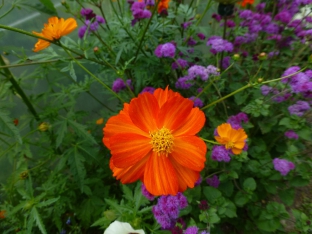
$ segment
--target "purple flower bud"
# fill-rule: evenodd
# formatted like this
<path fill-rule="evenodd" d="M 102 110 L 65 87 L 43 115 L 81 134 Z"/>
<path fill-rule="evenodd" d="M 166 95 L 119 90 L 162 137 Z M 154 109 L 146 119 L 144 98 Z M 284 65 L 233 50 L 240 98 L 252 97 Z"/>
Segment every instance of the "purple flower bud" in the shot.
<path fill-rule="evenodd" d="M 283 159 L 275 158 L 273 161 L 274 169 L 280 172 L 282 174 L 280 175 L 286 176 L 289 172 L 289 171 L 294 169 L 295 167 L 294 163 L 291 162 L 285 159 Z"/>
<path fill-rule="evenodd" d="M 206 183 L 215 188 L 219 188 L 218 187 L 220 183 L 220 182 L 217 175 L 215 175 L 211 178 L 207 178 Z"/>

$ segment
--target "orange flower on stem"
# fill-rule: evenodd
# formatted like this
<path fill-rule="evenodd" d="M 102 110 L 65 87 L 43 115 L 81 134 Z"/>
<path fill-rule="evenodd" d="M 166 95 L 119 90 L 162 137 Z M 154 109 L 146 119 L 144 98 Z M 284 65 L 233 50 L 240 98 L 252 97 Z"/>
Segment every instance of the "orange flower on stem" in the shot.
<path fill-rule="evenodd" d="M 206 144 L 196 135 L 201 129 L 205 122 L 205 116 L 203 112 L 197 108 L 193 108 L 193 102 L 183 97 L 178 93 L 167 89 L 164 90 L 159 88 L 155 90 L 153 94 L 146 92 L 131 100 L 130 104 L 125 103 L 122 111 L 117 115 L 110 118 L 103 130 L 104 133 L 103 142 L 110 150 L 112 155 L 110 162 L 110 167 L 114 176 L 124 184 L 141 180 L 144 184 L 149 192 L 154 195 L 174 195 L 187 189 L 187 187 L 193 188 L 196 181 L 198 180 L 200 171 L 204 168 L 204 164 L 206 160 Z"/>
<path fill-rule="evenodd" d="M 170 0 L 160 0 L 160 2 L 158 4 L 158 13 L 161 14 L 162 12 L 163 11 L 168 9 L 169 8 L 169 4 Z"/>
<path fill-rule="evenodd" d="M 244 130 L 244 129 L 241 128 L 237 130 L 233 128 L 232 127 L 229 123 L 224 123 L 217 127 L 217 130 L 218 136 L 215 136 L 215 139 L 221 144 L 225 145 L 225 147 L 228 151 L 230 149 L 233 153 L 233 154 L 237 155 L 241 153 L 245 145 L 245 140 L 247 139 L 247 135 Z"/>
<path fill-rule="evenodd" d="M 248 4 L 252 5 L 254 2 L 254 0 L 244 0 L 236 3 L 242 6 L 242 7 L 246 7 L 247 3 Z"/>
<path fill-rule="evenodd" d="M 63 36 L 68 34 L 72 32 L 77 26 L 77 21 L 73 18 L 69 18 L 65 20 L 62 18 L 54 17 L 50 17 L 47 24 L 44 24 L 44 28 L 43 28 L 41 33 L 38 33 L 33 31 L 33 34 L 46 38 L 51 41 L 58 40 Z M 42 39 L 38 39 L 38 41 L 35 45 L 35 47 L 32 51 L 37 52 L 46 48 L 50 46 L 50 42 Z"/>

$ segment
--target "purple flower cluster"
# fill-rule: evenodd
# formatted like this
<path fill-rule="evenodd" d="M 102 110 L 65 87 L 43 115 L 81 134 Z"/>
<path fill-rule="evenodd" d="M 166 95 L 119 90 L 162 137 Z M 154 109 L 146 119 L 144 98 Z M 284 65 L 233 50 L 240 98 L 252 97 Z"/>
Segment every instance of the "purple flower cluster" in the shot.
<path fill-rule="evenodd" d="M 168 43 L 158 45 L 154 52 L 156 56 L 160 58 L 163 57 L 168 57 L 173 58 L 175 55 L 176 50 L 176 46 L 174 45 L 175 44 L 170 42 Z"/>
<path fill-rule="evenodd" d="M 174 62 L 173 62 L 171 66 L 173 70 L 179 69 L 183 69 L 187 67 L 188 67 L 189 64 L 188 61 L 184 60 L 184 59 L 179 58 Z"/>
<path fill-rule="evenodd" d="M 210 50 L 214 55 L 218 53 L 223 51 L 228 52 L 232 52 L 233 50 L 233 44 L 230 42 L 224 39 L 223 39 L 219 36 L 213 36 L 209 38 L 207 42 L 207 46 L 211 46 L 211 48 Z"/>
<path fill-rule="evenodd" d="M 303 116 L 306 111 L 310 109 L 310 106 L 308 102 L 304 101 L 297 101 L 295 104 L 288 107 L 288 110 L 291 115 Z"/>
<path fill-rule="evenodd" d="M 102 16 L 94 14 L 92 9 L 87 8 L 83 8 L 80 13 L 85 19 L 84 25 L 79 28 L 78 33 L 79 38 L 83 38 L 87 31 L 88 35 L 91 32 L 97 31 L 99 27 L 100 24 L 104 24 L 105 22 L 104 18 Z"/>
<path fill-rule="evenodd" d="M 155 196 L 150 193 L 146 188 L 144 184 L 142 184 L 141 189 L 142 195 L 148 199 L 148 200 L 153 201 L 155 198 Z"/>
<path fill-rule="evenodd" d="M 200 108 L 204 106 L 204 105 L 203 101 L 199 98 L 194 96 L 190 97 L 189 99 L 193 101 L 194 105 L 193 103 L 193 107 L 199 107 Z"/>
<path fill-rule="evenodd" d="M 198 228 L 195 226 L 190 226 L 192 227 L 188 227 L 185 231 L 184 234 L 197 234 L 199 229 L 200 228 Z"/>
<path fill-rule="evenodd" d="M 219 179 L 217 175 L 215 175 L 211 178 L 207 178 L 206 183 L 215 188 L 218 188 L 220 183 Z"/>
<path fill-rule="evenodd" d="M 283 159 L 275 158 L 273 161 L 274 168 L 275 170 L 280 172 L 282 174 L 280 175 L 286 176 L 289 172 L 289 171 L 294 169 L 295 167 L 294 163 L 289 161 L 285 159 Z"/>
<path fill-rule="evenodd" d="M 152 211 L 156 220 L 160 224 L 163 229 L 168 229 L 173 228 L 175 224 L 179 214 L 180 210 L 186 207 L 187 207 L 188 203 L 186 198 L 183 194 L 179 192 L 176 196 L 169 195 L 167 196 L 162 196 L 158 198 L 157 205 L 153 206 Z"/>
<path fill-rule="evenodd" d="M 241 124 L 242 122 L 247 123 L 249 120 L 247 114 L 243 112 L 241 112 L 236 115 L 230 116 L 227 121 L 227 123 L 230 123 L 232 127 L 232 128 L 237 129 L 242 128 Z"/>
<path fill-rule="evenodd" d="M 212 65 L 205 67 L 198 65 L 194 65 L 188 69 L 188 75 L 183 77 L 180 77 L 176 83 L 175 86 L 180 89 L 189 89 L 193 84 L 195 79 L 198 77 L 202 80 L 205 81 L 207 81 L 210 75 L 216 76 L 220 75 L 220 74 L 217 68 Z"/>
<path fill-rule="evenodd" d="M 149 10 L 145 9 L 146 5 L 144 2 L 134 2 L 131 7 L 132 14 L 134 18 L 131 23 L 133 27 L 140 19 L 150 18 L 152 14 L 151 13 Z"/>
<path fill-rule="evenodd" d="M 288 131 L 284 133 L 285 136 L 290 139 L 296 139 L 296 141 L 299 137 L 297 133 L 292 130 L 288 130 Z"/>
<path fill-rule="evenodd" d="M 266 95 L 273 94 L 274 96 L 273 101 L 279 103 L 287 100 L 292 96 L 291 93 L 285 92 L 282 93 L 278 91 L 278 89 L 265 85 L 262 85 L 260 89 L 263 96 L 268 96 Z"/>
<path fill-rule="evenodd" d="M 214 147 L 213 145 L 211 156 L 212 160 L 220 162 L 222 161 L 227 162 L 229 162 L 231 159 L 229 155 L 229 151 L 222 145 L 215 145 Z"/>
<path fill-rule="evenodd" d="M 295 73 L 299 71 L 301 67 L 295 66 L 288 68 L 282 75 L 282 77 L 289 76 L 289 77 L 282 79 L 282 81 L 281 82 L 289 84 L 293 93 L 300 93 L 306 96 L 312 93 L 312 71 L 308 70 L 304 72 L 300 72 L 294 75 L 290 76 L 290 75 Z"/>
<path fill-rule="evenodd" d="M 141 92 L 141 94 L 145 92 L 149 92 L 149 93 L 153 94 L 155 90 L 155 88 L 153 87 L 146 86 L 146 88 L 145 86 Z"/>
<path fill-rule="evenodd" d="M 128 86 L 132 89 L 131 82 L 131 81 L 129 78 L 126 82 L 126 85 L 125 83 L 121 78 L 117 78 L 113 83 L 112 88 L 113 91 L 117 93 L 124 89 Z"/>

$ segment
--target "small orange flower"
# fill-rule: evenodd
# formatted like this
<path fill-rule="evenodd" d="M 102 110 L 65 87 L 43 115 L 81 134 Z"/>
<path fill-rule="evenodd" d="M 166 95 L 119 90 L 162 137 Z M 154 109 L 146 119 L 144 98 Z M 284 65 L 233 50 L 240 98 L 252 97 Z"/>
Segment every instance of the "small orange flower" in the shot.
<path fill-rule="evenodd" d="M 160 2 L 158 4 L 158 13 L 160 14 L 163 10 L 167 10 L 169 8 L 169 4 L 170 0 L 160 0 Z"/>
<path fill-rule="evenodd" d="M 99 118 L 101 119 L 96 120 L 96 124 L 98 125 L 102 125 L 104 123 L 104 119 L 103 118 Z"/>
<path fill-rule="evenodd" d="M 193 188 L 196 181 L 198 180 L 200 171 L 204 168 L 204 164 L 206 160 L 206 144 L 196 135 L 204 125 L 205 121 L 205 116 L 203 112 L 197 108 L 193 108 L 193 102 L 183 97 L 178 93 L 167 89 L 164 90 L 160 88 L 155 90 L 154 95 L 146 92 L 131 100 L 130 104 L 125 103 L 122 111 L 117 115 L 110 118 L 103 130 L 104 133 L 103 142 L 111 152 L 112 156 L 110 162 L 110 167 L 114 176 L 124 184 L 134 182 L 140 179 L 144 184 L 149 192 L 154 195 L 174 195 L 187 189 L 187 187 Z"/>
<path fill-rule="evenodd" d="M 237 130 L 231 127 L 232 126 L 228 123 L 224 123 L 217 127 L 217 130 L 218 136 L 215 136 L 215 139 L 221 144 L 225 145 L 226 149 L 231 149 L 232 153 L 237 155 L 241 153 L 245 145 L 245 140 L 247 139 L 247 135 L 244 130 L 244 129 L 241 128 Z"/>
<path fill-rule="evenodd" d="M 254 2 L 254 0 L 244 0 L 236 3 L 239 4 L 243 7 L 246 7 L 247 3 L 248 4 L 252 5 Z"/>
<path fill-rule="evenodd" d="M 5 212 L 5 210 L 1 210 L 0 213 L 0 219 L 4 219 L 5 217 L 6 210 Z"/>
<path fill-rule="evenodd" d="M 70 33 L 77 27 L 77 23 L 75 19 L 73 18 L 69 18 L 65 20 L 62 18 L 54 17 L 50 17 L 47 24 L 44 24 L 44 28 L 43 28 L 41 33 L 38 33 L 33 31 L 33 34 L 46 38 L 51 41 L 57 40 L 61 38 L 61 37 Z M 38 39 L 38 41 L 35 45 L 35 47 L 32 51 L 37 52 L 46 48 L 50 45 L 50 42 L 42 39 Z"/>

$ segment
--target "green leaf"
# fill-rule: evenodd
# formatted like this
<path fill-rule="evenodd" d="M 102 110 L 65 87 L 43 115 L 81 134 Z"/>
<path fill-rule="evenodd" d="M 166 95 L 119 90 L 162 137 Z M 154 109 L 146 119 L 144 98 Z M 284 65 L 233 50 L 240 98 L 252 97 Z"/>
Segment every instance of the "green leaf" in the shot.
<path fill-rule="evenodd" d="M 291 189 L 284 190 L 279 192 L 279 196 L 282 201 L 288 206 L 291 206 L 293 204 L 295 195 L 295 191 L 294 188 L 289 188 Z"/>
<path fill-rule="evenodd" d="M 69 125 L 74 129 L 78 136 L 79 136 L 84 139 L 87 139 L 90 143 L 97 144 L 97 143 L 91 134 L 86 130 L 86 126 L 80 124 L 72 120 L 69 119 L 67 120 Z"/>
<path fill-rule="evenodd" d="M 62 121 L 55 124 L 57 125 L 58 124 L 60 125 L 56 133 L 57 136 L 56 141 L 56 148 L 58 148 L 61 144 L 63 140 L 64 136 L 67 131 L 67 120 Z"/>
<path fill-rule="evenodd" d="M 35 206 L 38 207 L 38 208 L 48 206 L 54 203 L 61 198 L 59 197 L 55 198 L 49 199 L 45 201 L 41 201 L 40 203 Z"/>
<path fill-rule="evenodd" d="M 259 229 L 269 232 L 273 232 L 277 230 L 280 226 L 281 224 L 279 219 L 268 219 L 264 220 L 260 220 L 256 221 L 256 225 L 257 225 Z"/>
<path fill-rule="evenodd" d="M 246 192 L 238 191 L 235 196 L 234 201 L 236 205 L 241 207 L 245 205 L 249 200 L 249 198 L 248 194 L 244 193 Z"/>
<path fill-rule="evenodd" d="M 305 179 L 301 177 L 298 176 L 293 178 L 290 181 L 290 185 L 293 186 L 298 187 L 305 186 L 309 184 L 309 179 Z"/>
<path fill-rule="evenodd" d="M 236 211 L 236 207 L 234 203 L 230 201 L 227 201 L 228 204 L 226 208 L 225 215 L 230 218 L 238 217 L 237 216 Z"/>
<path fill-rule="evenodd" d="M 217 210 L 214 208 L 210 208 L 208 211 L 208 223 L 211 224 L 218 223 L 220 220 L 220 218 L 217 214 Z"/>
<path fill-rule="evenodd" d="M 129 201 L 133 201 L 133 194 L 129 187 L 126 185 L 122 185 L 122 189 L 124 194 L 124 197 Z"/>
<path fill-rule="evenodd" d="M 231 180 L 227 180 L 227 181 L 221 183 L 218 188 L 226 197 L 228 197 L 232 196 L 234 188 L 233 182 Z"/>
<path fill-rule="evenodd" d="M 33 207 L 31 212 L 31 216 L 30 219 L 32 218 L 36 221 L 36 225 L 37 225 L 41 232 L 41 233 L 46 234 L 47 232 L 45 228 L 44 224 L 41 217 L 36 208 L 37 207 Z"/>
<path fill-rule="evenodd" d="M 16 141 L 18 141 L 19 144 L 22 144 L 22 140 L 18 129 L 13 123 L 13 119 L 9 117 L 9 113 L 5 110 L 6 109 L 0 108 L 0 134 L 6 135 L 7 136 L 14 137 Z"/>
<path fill-rule="evenodd" d="M 308 141 L 312 141 L 312 135 L 311 128 L 309 129 L 310 128 L 306 128 L 301 130 L 300 130 L 297 132 L 300 138 L 301 138 Z"/>
<path fill-rule="evenodd" d="M 85 161 L 84 157 L 80 154 L 77 148 L 78 147 L 74 147 L 70 149 L 65 153 L 68 155 L 68 163 L 71 171 L 74 177 L 78 183 L 80 187 L 81 191 L 83 191 L 84 180 L 86 175 L 86 170 L 84 166 L 84 161 Z"/>
<path fill-rule="evenodd" d="M 216 202 L 216 200 L 222 196 L 221 192 L 217 189 L 213 187 L 207 186 L 206 186 L 203 188 L 203 192 L 205 196 L 210 203 L 212 203 Z"/>
<path fill-rule="evenodd" d="M 47 10 L 47 11 L 52 13 L 53 15 L 57 15 L 57 12 L 51 0 L 39 0 L 44 6 Z"/>
<path fill-rule="evenodd" d="M 73 63 L 75 62 L 73 61 L 72 60 L 69 64 L 69 73 L 71 77 L 72 77 L 75 82 L 77 82 L 77 78 L 74 68 Z"/>
<path fill-rule="evenodd" d="M 254 191 L 256 188 L 257 187 L 256 182 L 253 178 L 249 177 L 251 178 L 248 178 L 244 181 L 243 186 L 244 190 L 249 191 Z"/>

